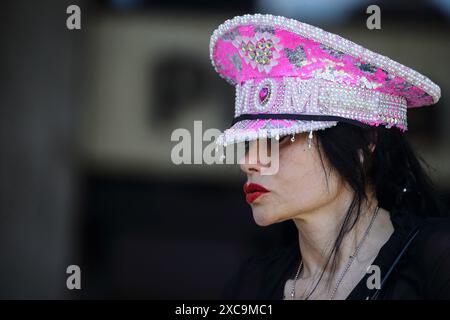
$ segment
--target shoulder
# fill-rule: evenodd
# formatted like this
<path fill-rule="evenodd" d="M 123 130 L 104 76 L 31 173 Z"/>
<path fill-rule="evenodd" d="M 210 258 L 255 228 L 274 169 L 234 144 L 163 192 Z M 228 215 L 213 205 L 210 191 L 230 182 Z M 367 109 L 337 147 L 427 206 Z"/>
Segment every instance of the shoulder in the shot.
<path fill-rule="evenodd" d="M 440 218 L 428 218 L 424 219 L 420 225 L 419 232 L 417 235 L 415 242 L 418 249 L 421 249 L 421 253 L 425 255 L 429 255 L 437 257 L 450 251 L 450 218 L 438 217 Z"/>
<path fill-rule="evenodd" d="M 411 247 L 409 256 L 411 257 L 422 277 L 425 281 L 423 290 L 428 293 L 427 295 L 433 298 L 450 298 L 450 218 L 426 218 L 422 222 L 418 233 Z"/>
<path fill-rule="evenodd" d="M 450 216 L 438 217 L 421 217 L 404 210 L 398 210 L 390 214 L 392 222 L 394 225 L 396 233 L 400 235 L 400 239 L 404 239 L 407 240 L 407 236 L 412 232 L 418 228 L 418 232 L 408 251 L 412 251 L 423 256 L 434 257 L 436 258 L 450 249 Z"/>
<path fill-rule="evenodd" d="M 416 257 L 423 261 L 424 258 L 428 258 L 427 261 L 435 261 L 450 252 L 450 218 L 424 218 L 420 223 L 418 232 L 411 246 L 410 250 L 414 253 Z"/>

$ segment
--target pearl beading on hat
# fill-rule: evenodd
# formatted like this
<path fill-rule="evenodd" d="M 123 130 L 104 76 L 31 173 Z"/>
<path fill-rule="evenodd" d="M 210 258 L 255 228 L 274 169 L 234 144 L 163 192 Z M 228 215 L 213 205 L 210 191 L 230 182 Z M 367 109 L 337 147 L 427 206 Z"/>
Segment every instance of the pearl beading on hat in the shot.
<path fill-rule="evenodd" d="M 268 78 L 261 80 L 250 80 L 241 85 L 236 85 L 235 117 L 244 114 L 273 113 L 281 113 L 337 116 L 370 124 L 382 124 L 389 128 L 396 126 L 403 131 L 407 131 L 407 103 L 404 97 L 392 95 L 361 87 L 351 86 L 316 78 L 305 80 L 294 77 L 284 77 L 282 78 Z M 269 93 L 262 103 L 260 92 L 265 89 Z"/>
<path fill-rule="evenodd" d="M 281 28 L 297 34 L 303 37 L 314 40 L 351 55 L 357 57 L 406 80 L 411 84 L 420 88 L 430 95 L 435 103 L 439 100 L 441 93 L 440 88 L 428 78 L 418 72 L 392 60 L 389 58 L 371 51 L 349 40 L 343 38 L 337 35 L 323 30 L 314 26 L 281 16 L 256 14 L 239 16 L 227 20 L 216 29 L 211 36 L 210 49 L 210 59 L 213 66 L 220 76 L 230 83 L 236 85 L 233 80 L 222 75 L 215 64 L 213 55 L 216 42 L 223 34 L 240 25 L 248 25 L 252 24 L 259 25 L 264 25 Z"/>
<path fill-rule="evenodd" d="M 231 128 L 225 130 L 225 132 L 218 136 L 215 142 L 218 146 L 225 146 L 245 141 L 250 141 L 263 138 L 272 138 L 279 139 L 281 136 L 313 131 L 322 130 L 335 126 L 339 122 L 335 121 L 293 121 L 296 123 L 289 127 L 281 127 L 278 125 L 273 125 L 276 127 L 270 128 L 263 128 L 256 131 L 247 130 L 254 122 L 254 120 L 244 120 L 237 123 Z M 270 123 L 271 119 L 267 121 Z"/>

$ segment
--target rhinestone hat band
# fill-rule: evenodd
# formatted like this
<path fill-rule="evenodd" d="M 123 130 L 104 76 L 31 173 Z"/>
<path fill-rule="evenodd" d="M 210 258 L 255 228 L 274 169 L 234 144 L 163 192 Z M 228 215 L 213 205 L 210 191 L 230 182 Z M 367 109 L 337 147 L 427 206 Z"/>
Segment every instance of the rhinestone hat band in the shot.
<path fill-rule="evenodd" d="M 392 95 L 369 89 L 347 85 L 316 78 L 307 80 L 293 77 L 285 77 L 281 78 L 267 78 L 260 80 L 250 80 L 241 85 L 236 86 L 235 117 L 232 124 L 242 120 L 253 119 L 267 119 L 271 115 L 270 119 L 288 119 L 334 121 L 344 118 L 372 125 L 382 124 L 389 128 L 395 126 L 404 131 L 407 131 L 407 102 L 404 97 Z"/>
<path fill-rule="evenodd" d="M 251 120 L 275 120 L 279 119 L 286 120 L 296 120 L 324 122 L 326 121 L 329 122 L 331 121 L 336 122 L 336 121 L 349 123 L 355 125 L 359 126 L 363 128 L 370 128 L 370 125 L 354 120 L 337 116 L 319 115 L 295 114 L 273 114 L 244 114 L 234 118 L 231 125 L 233 125 L 242 121 Z"/>

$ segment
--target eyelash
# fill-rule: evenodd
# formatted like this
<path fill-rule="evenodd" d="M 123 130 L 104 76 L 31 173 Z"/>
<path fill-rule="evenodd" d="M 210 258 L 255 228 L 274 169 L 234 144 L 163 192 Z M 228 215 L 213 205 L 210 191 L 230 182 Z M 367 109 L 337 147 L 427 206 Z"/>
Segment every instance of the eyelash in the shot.
<path fill-rule="evenodd" d="M 279 138 L 278 143 L 281 144 L 285 142 L 289 136 L 288 135 L 284 135 Z M 249 141 L 245 141 L 245 152 L 247 153 L 249 149 L 250 142 Z M 275 139 L 273 138 L 268 138 L 268 145 L 270 145 L 270 139 Z"/>

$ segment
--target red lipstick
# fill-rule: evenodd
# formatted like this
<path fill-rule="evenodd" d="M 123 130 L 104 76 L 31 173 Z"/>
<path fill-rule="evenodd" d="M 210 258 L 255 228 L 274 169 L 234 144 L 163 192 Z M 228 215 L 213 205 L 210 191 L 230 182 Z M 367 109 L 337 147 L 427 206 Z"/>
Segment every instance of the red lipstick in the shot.
<path fill-rule="evenodd" d="M 243 190 L 246 195 L 246 200 L 248 203 L 252 203 L 254 201 L 260 196 L 264 194 L 269 192 L 269 190 L 258 184 L 252 183 L 248 183 L 250 184 L 244 184 Z"/>

